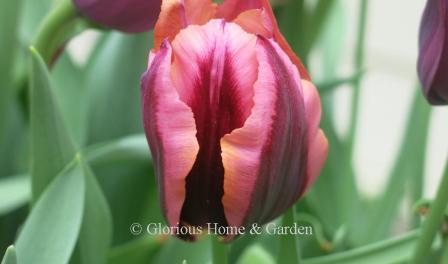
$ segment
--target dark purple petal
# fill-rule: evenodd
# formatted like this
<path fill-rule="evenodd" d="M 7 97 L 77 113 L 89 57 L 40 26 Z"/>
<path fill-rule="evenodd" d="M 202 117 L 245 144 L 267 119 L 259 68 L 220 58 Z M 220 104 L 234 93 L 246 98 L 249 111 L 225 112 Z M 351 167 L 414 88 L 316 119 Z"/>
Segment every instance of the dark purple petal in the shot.
<path fill-rule="evenodd" d="M 448 48 L 446 44 L 448 42 L 447 25 L 448 0 L 429 0 L 426 5 L 423 15 L 421 24 L 419 40 L 418 74 L 424 89 L 424 93 L 430 103 L 435 105 L 448 103 Z"/>
<path fill-rule="evenodd" d="M 161 8 L 161 0 L 73 0 L 75 4 L 83 15 L 103 26 L 130 33 L 135 33 L 147 31 L 153 29 Z"/>

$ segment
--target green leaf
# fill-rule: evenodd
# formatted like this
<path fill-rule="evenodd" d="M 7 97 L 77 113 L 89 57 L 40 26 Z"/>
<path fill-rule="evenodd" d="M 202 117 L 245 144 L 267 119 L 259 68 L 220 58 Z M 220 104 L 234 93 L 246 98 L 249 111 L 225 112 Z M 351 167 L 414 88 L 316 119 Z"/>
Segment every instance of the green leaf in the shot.
<path fill-rule="evenodd" d="M 415 230 L 399 237 L 357 248 L 347 251 L 331 255 L 307 259 L 302 262 L 305 264 L 360 264 L 358 263 L 367 264 L 390 263 L 407 263 L 411 257 L 412 251 L 415 246 L 420 230 Z M 439 243 L 435 243 L 433 246 L 433 251 L 440 247 Z"/>
<path fill-rule="evenodd" d="M 75 153 L 75 148 L 65 126 L 60 110 L 52 90 L 48 70 L 43 60 L 36 50 L 31 47 L 30 80 L 30 118 L 31 140 L 31 158 L 32 191 L 33 199 L 35 201 L 60 170 L 61 171 L 73 158 Z"/>
<path fill-rule="evenodd" d="M 139 134 L 125 137 L 105 143 L 101 143 L 94 145 L 88 147 L 84 152 L 86 156 L 90 163 L 97 165 L 104 165 L 127 161 L 147 163 L 151 162 L 150 153 L 145 135 L 143 134 Z"/>
<path fill-rule="evenodd" d="M 14 246 L 9 246 L 6 251 L 2 261 L 1 264 L 15 264 L 17 263 L 17 259 L 15 250 Z"/>
<path fill-rule="evenodd" d="M 12 211 L 26 204 L 29 200 L 31 196 L 30 184 L 30 180 L 29 176 L 20 175 L 22 176 L 15 176 L 6 178 L 0 180 L 0 216 L 7 214 Z"/>
<path fill-rule="evenodd" d="M 25 223 L 16 243 L 17 253 L 17 258 L 19 263 L 47 264 L 56 264 L 67 263 L 73 251 L 80 231 L 84 209 L 86 184 L 82 165 L 77 160 L 61 172 L 42 194 L 35 204 Z"/>
<path fill-rule="evenodd" d="M 110 252 L 107 263 L 110 264 L 119 264 L 126 263 L 141 264 L 145 264 L 149 263 L 154 256 L 160 249 L 163 244 L 163 238 L 152 236 L 146 236 L 132 241 L 115 248 Z"/>
<path fill-rule="evenodd" d="M 87 113 L 88 115 L 87 107 L 81 107 L 88 101 L 87 92 L 85 85 L 85 72 L 74 64 L 67 52 L 64 52 L 60 57 L 54 66 L 51 72 L 52 80 L 54 80 L 54 84 L 57 89 L 54 89 L 55 94 L 61 108 L 61 113 L 74 140 L 78 146 L 83 146 L 86 140 L 87 126 Z"/>
<path fill-rule="evenodd" d="M 151 263 L 155 264 L 178 263 L 182 263 L 185 259 L 189 263 L 193 264 L 200 263 L 211 263 L 211 245 L 210 241 L 211 237 L 207 236 L 196 242 L 195 243 L 185 242 L 171 236 L 168 241 L 162 249 L 157 256 Z"/>
<path fill-rule="evenodd" d="M 137 35 L 127 35 L 115 32 L 107 35 L 105 40 L 100 42 L 88 64 L 88 68 L 87 85 L 89 93 L 89 125 L 88 140 L 89 144 L 116 139 L 128 135 L 143 132 L 141 117 L 140 100 L 140 76 L 146 70 L 148 53 L 151 47 L 150 42 L 152 37 L 148 33 Z"/>
<path fill-rule="evenodd" d="M 237 263 L 238 264 L 274 264 L 276 263 L 274 259 L 262 246 L 258 244 L 254 244 L 245 250 L 241 257 L 239 259 Z"/>
<path fill-rule="evenodd" d="M 105 143 L 100 143 L 89 147 L 84 151 L 86 158 L 93 169 L 103 190 L 108 202 L 112 205 L 111 210 L 114 228 L 113 245 L 116 245 L 124 243 L 135 238 L 129 231 L 129 225 L 135 222 L 139 222 L 143 224 L 151 222 L 164 222 L 159 205 L 157 187 L 147 142 L 144 135 L 137 135 L 123 138 Z"/>
<path fill-rule="evenodd" d="M 41 22 L 44 17 L 50 10 L 52 6 L 52 0 L 38 0 L 40 1 L 32 0 L 24 0 L 24 6 L 20 26 L 20 38 L 22 43 L 24 43 L 24 48 L 28 47 L 31 43 L 31 41 L 35 34 Z"/>
<path fill-rule="evenodd" d="M 14 60 L 16 54 L 18 38 L 17 32 L 19 17 L 22 1 L 20 0 L 11 1 L 5 0 L 0 0 L 0 59 L 0 115 L 0 143 L 3 141 L 4 137 L 5 128 L 7 120 L 7 112 L 9 109 L 12 91 Z"/>
<path fill-rule="evenodd" d="M 86 192 L 84 214 L 79 240 L 77 247 L 77 253 L 81 264 L 82 263 L 88 264 L 92 263 L 99 264 L 105 263 L 112 235 L 111 231 L 112 225 L 112 220 L 109 207 L 93 173 L 88 165 L 83 161 L 81 161 L 86 183 Z"/>

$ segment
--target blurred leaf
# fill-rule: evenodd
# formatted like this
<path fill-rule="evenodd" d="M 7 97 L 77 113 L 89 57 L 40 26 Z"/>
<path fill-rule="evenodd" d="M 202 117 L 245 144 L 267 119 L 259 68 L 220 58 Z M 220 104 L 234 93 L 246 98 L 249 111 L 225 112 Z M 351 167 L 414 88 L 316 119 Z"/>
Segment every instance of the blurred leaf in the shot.
<path fill-rule="evenodd" d="M 387 237 L 390 233 L 395 219 L 399 210 L 400 204 L 403 200 L 406 189 L 406 183 L 416 184 L 420 190 L 418 196 L 421 196 L 422 190 L 425 158 L 425 154 L 431 109 L 430 107 L 421 95 L 421 91 L 416 89 L 413 103 L 410 108 L 407 125 L 404 131 L 404 137 L 394 166 L 392 169 L 386 188 L 380 198 L 376 202 L 373 209 L 372 214 L 367 223 L 362 224 L 367 227 L 360 231 L 365 243 L 381 240 Z M 422 197 L 413 198 L 411 205 Z M 375 233 L 370 231 L 375 229 Z"/>
<path fill-rule="evenodd" d="M 107 263 L 110 264 L 121 264 L 125 263 L 140 264 L 146 264 L 150 263 L 156 253 L 161 247 L 163 242 L 160 237 L 157 237 L 145 235 L 142 238 L 136 239 L 121 246 L 115 248 L 110 252 Z"/>
<path fill-rule="evenodd" d="M 24 6 L 21 18 L 20 33 L 20 37 L 22 44 L 23 42 L 26 49 L 31 43 L 32 39 L 40 24 L 45 15 L 49 12 L 52 6 L 52 0 L 38 0 L 40 1 L 32 0 L 21 0 L 24 1 Z"/>
<path fill-rule="evenodd" d="M 333 91 L 337 88 L 342 86 L 343 85 L 350 85 L 361 78 L 363 76 L 364 72 L 362 72 L 364 71 L 357 73 L 352 76 L 345 78 L 334 79 L 334 80 L 322 82 L 320 83 L 316 83 L 316 86 L 322 96 L 329 92 Z"/>
<path fill-rule="evenodd" d="M 312 28 L 307 27 L 306 38 L 304 41 L 303 52 L 305 54 L 309 54 L 314 46 L 315 47 L 316 42 L 323 30 L 332 12 L 333 7 L 335 6 L 338 1 L 334 0 L 319 0 L 310 17 L 308 21 L 307 20 L 307 25 L 312 25 Z"/>
<path fill-rule="evenodd" d="M 383 241 L 340 253 L 326 256 L 306 259 L 302 262 L 305 264 L 361 264 L 398 263 L 408 263 L 412 254 L 412 252 L 419 234 L 419 229 L 408 233 L 399 237 Z M 439 242 L 434 244 L 433 249 L 434 251 L 441 246 Z"/>
<path fill-rule="evenodd" d="M 15 176 L 6 178 L 0 180 L 0 216 L 7 214 L 13 210 L 18 208 L 26 204 L 29 200 L 31 196 L 30 180 L 29 176 L 22 175 L 20 176 Z"/>
<path fill-rule="evenodd" d="M 77 253 L 79 253 L 79 257 L 80 263 L 91 264 L 89 263 L 101 264 L 106 262 L 106 258 L 112 235 L 111 231 L 112 227 L 112 220 L 109 207 L 93 173 L 88 165 L 83 161 L 81 161 L 86 183 L 86 195 L 85 200 L 84 215 L 77 248 Z"/>
<path fill-rule="evenodd" d="M 17 259 L 15 250 L 14 246 L 9 246 L 6 251 L 2 261 L 1 264 L 15 264 L 17 263 Z"/>
<path fill-rule="evenodd" d="M 145 134 L 140 134 L 138 135 L 133 135 L 125 137 L 105 143 L 101 143 L 88 147 L 84 152 L 89 161 L 90 162 L 96 165 L 106 165 L 110 163 L 122 162 L 127 161 L 147 163 L 151 162 L 150 153 L 146 139 Z"/>
<path fill-rule="evenodd" d="M 211 237 L 207 236 L 194 243 L 189 242 L 185 242 L 171 236 L 168 241 L 156 257 L 151 263 L 152 264 L 181 263 L 185 260 L 190 264 L 200 264 L 211 263 L 211 245 L 210 241 Z"/>
<path fill-rule="evenodd" d="M 140 133 L 143 131 L 140 111 L 140 76 L 146 69 L 148 53 L 151 47 L 150 43 L 152 36 L 146 33 L 138 35 L 128 35 L 114 32 L 107 35 L 106 39 L 100 43 L 94 51 L 91 59 L 88 64 L 88 70 L 87 85 L 89 93 L 89 124 L 88 141 L 90 144 L 119 138 L 131 134 Z"/>
<path fill-rule="evenodd" d="M 87 107 L 83 107 L 88 100 L 87 97 L 87 93 L 84 82 L 85 73 L 77 66 L 73 62 L 67 52 L 64 52 L 60 57 L 51 72 L 52 80 L 54 80 L 55 87 L 54 92 L 61 108 L 62 114 L 66 122 L 68 129 L 73 137 L 78 146 L 83 146 L 86 140 L 87 124 Z"/>
<path fill-rule="evenodd" d="M 274 264 L 276 263 L 273 257 L 266 251 L 265 251 L 263 247 L 258 244 L 255 244 L 246 249 L 238 261 L 237 264 Z"/>
<path fill-rule="evenodd" d="M 164 222 L 158 202 L 158 194 L 149 149 L 144 135 L 134 135 L 105 143 L 101 143 L 90 146 L 84 152 L 87 159 L 93 168 L 108 201 L 112 205 L 111 210 L 114 221 L 114 233 L 113 246 L 124 243 L 135 238 L 129 231 L 129 226 L 135 222 L 145 223 L 154 222 Z"/>
<path fill-rule="evenodd" d="M 71 140 L 61 115 L 60 110 L 52 90 L 48 70 L 44 62 L 41 57 L 35 49 L 31 49 L 30 80 L 30 104 L 31 150 L 31 161 L 32 191 L 33 199 L 36 200 L 46 187 L 57 174 L 69 161 L 73 159 L 75 152 L 75 148 Z"/>
<path fill-rule="evenodd" d="M 4 0 L 0 0 L 0 68 L 0 145 L 4 138 L 5 127 L 7 120 L 7 112 L 9 109 L 9 105 L 11 100 L 13 76 L 14 60 L 17 50 L 17 33 L 19 13 L 20 13 L 22 2 L 21 0 L 12 1 Z"/>
<path fill-rule="evenodd" d="M 85 185 L 85 179 L 83 173 L 83 169 L 78 160 L 74 164 L 70 164 L 68 168 L 64 169 L 45 190 L 37 201 L 25 223 L 16 243 L 17 251 L 18 263 L 49 264 L 56 264 L 67 263 L 74 249 L 80 230 L 84 207 Z"/>

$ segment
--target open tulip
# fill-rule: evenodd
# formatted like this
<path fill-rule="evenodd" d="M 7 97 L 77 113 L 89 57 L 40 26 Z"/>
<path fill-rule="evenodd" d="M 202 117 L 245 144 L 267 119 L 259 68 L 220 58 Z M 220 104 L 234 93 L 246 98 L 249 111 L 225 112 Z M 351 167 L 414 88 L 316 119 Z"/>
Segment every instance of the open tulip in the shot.
<path fill-rule="evenodd" d="M 130 33 L 135 33 L 147 31 L 153 29 L 161 8 L 161 0 L 82 0 L 73 0 L 75 5 L 83 15 L 100 25 L 114 29 Z"/>
<path fill-rule="evenodd" d="M 207 0 L 165 0 L 155 30 L 155 48 L 150 52 L 148 68 L 142 78 L 142 102 L 144 126 L 152 154 L 158 180 L 162 209 L 170 226 L 204 226 L 208 223 L 216 223 L 220 226 L 249 226 L 253 223 L 262 224 L 274 219 L 295 203 L 313 183 L 319 173 L 327 154 L 327 141 L 319 126 L 321 109 L 319 96 L 306 71 L 279 31 L 268 0 L 226 0 L 220 7 Z"/>
<path fill-rule="evenodd" d="M 420 31 L 419 44 L 418 74 L 424 89 L 424 93 L 430 103 L 438 105 L 441 104 L 448 104 L 448 16 L 448 0 L 428 0 L 422 18 Z"/>

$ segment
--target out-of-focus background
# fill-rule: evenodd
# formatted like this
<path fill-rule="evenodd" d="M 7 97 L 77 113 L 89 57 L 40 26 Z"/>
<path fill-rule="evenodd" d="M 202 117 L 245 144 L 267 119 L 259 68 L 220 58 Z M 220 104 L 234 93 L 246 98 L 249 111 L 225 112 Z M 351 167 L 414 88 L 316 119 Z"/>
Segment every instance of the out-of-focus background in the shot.
<path fill-rule="evenodd" d="M 361 88 L 360 119 L 358 123 L 358 132 L 355 145 L 355 166 L 359 189 L 364 193 L 370 196 L 378 194 L 384 186 L 388 172 L 392 166 L 400 144 L 414 89 L 418 80 L 416 74 L 416 65 L 418 50 L 418 30 L 425 1 L 413 0 L 405 1 L 375 0 L 369 2 L 365 62 L 367 72 L 363 79 Z M 433 197 L 447 157 L 448 141 L 448 107 L 436 107 L 433 111 L 431 119 L 425 173 L 425 180 L 424 193 L 425 197 Z M 343 75 L 351 72 L 358 24 L 357 12 L 360 1 L 356 0 L 343 0 L 339 6 L 340 12 L 345 14 L 346 25 L 344 51 L 340 58 L 344 62 L 337 71 Z M 346 87 L 337 92 L 338 100 L 335 114 L 337 130 L 341 133 L 347 132 L 350 100 L 350 89 Z"/>

